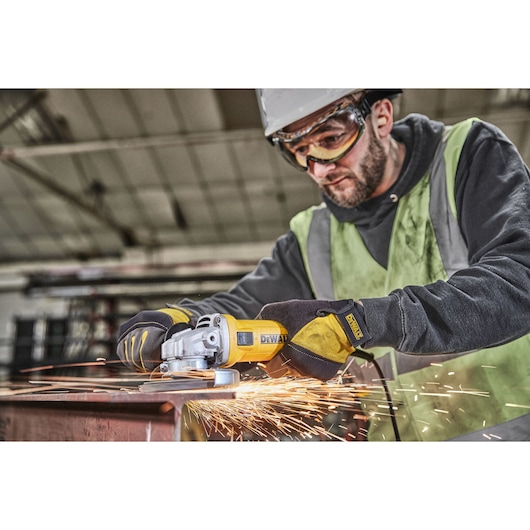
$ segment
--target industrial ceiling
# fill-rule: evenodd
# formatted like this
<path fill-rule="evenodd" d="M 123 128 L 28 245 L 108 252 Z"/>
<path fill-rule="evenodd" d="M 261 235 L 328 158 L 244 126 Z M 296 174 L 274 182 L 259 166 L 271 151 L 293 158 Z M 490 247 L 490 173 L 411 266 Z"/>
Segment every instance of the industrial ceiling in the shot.
<path fill-rule="evenodd" d="M 254 89 L 19 89 L 0 91 L 0 285 L 17 277 L 57 274 L 61 267 L 84 271 L 87 278 L 97 265 L 101 281 L 103 267 L 124 279 L 151 270 L 157 277 L 182 273 L 174 268 L 186 266 L 197 272 L 204 263 L 232 263 L 229 268 L 234 277 L 250 267 L 286 229 L 291 215 L 319 200 L 319 194 L 309 178 L 280 159 L 264 138 Z M 528 164 L 530 157 L 530 89 L 413 89 L 405 91 L 396 105 L 397 118 L 415 111 L 449 123 L 473 115 L 497 124 L 518 147 Z M 202 280 L 215 276 L 215 267 L 202 274 Z"/>

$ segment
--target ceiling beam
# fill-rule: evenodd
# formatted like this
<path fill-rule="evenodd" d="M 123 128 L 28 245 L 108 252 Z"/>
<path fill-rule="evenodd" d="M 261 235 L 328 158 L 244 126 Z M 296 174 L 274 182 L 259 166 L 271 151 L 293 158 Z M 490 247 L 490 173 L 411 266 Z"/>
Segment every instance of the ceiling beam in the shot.
<path fill-rule="evenodd" d="M 69 143 L 8 147 L 0 147 L 0 160 L 4 161 L 9 160 L 38 157 L 78 154 L 95 152 L 154 147 L 165 147 L 170 146 L 227 143 L 238 141 L 259 140 L 265 141 L 262 129 L 244 129 L 240 130 L 167 135 L 101 140 Z"/>
<path fill-rule="evenodd" d="M 67 202 L 81 209 L 96 218 L 109 228 L 117 232 L 126 248 L 140 243 L 131 229 L 120 224 L 113 218 L 104 212 L 101 208 L 92 206 L 84 201 L 78 196 L 55 182 L 48 176 L 43 173 L 20 161 L 13 159 L 7 159 L 2 162 L 21 174 L 27 176 Z"/>

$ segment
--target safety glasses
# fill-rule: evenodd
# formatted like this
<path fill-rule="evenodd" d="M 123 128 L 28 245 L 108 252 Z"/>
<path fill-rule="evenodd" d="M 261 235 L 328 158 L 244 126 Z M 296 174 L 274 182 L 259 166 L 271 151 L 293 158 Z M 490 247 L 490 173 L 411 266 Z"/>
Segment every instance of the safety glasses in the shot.
<path fill-rule="evenodd" d="M 370 112 L 370 105 L 361 103 L 359 107 L 348 99 L 335 106 L 302 129 L 294 132 L 279 131 L 272 136 L 270 140 L 276 146 L 287 161 L 299 169 L 308 170 L 309 161 L 323 163 L 333 163 L 345 156 L 355 145 L 361 137 L 365 128 L 365 118 Z"/>

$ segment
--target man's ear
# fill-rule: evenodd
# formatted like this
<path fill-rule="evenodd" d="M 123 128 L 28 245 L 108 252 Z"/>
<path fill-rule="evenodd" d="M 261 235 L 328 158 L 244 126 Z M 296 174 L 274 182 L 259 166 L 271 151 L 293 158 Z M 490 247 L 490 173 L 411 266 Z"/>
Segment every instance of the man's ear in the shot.
<path fill-rule="evenodd" d="M 391 101 L 386 98 L 375 103 L 372 108 L 372 112 L 371 112 L 374 128 L 377 131 L 380 138 L 388 136 L 392 130 L 393 122 L 393 107 Z"/>

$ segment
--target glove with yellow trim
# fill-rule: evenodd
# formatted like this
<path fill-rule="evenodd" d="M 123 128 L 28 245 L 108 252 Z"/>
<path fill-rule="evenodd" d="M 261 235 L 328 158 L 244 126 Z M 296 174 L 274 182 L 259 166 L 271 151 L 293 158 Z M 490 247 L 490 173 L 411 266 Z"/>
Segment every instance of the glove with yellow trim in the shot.
<path fill-rule="evenodd" d="M 325 381 L 333 378 L 355 349 L 371 339 L 364 318 L 364 311 L 362 305 L 351 300 L 330 301 L 314 300 L 292 300 L 283 302 L 272 303 L 263 307 L 257 318 L 279 321 L 287 330 L 290 339 L 282 349 L 265 367 L 266 372 L 273 377 L 279 377 L 286 374 L 291 374 L 312 377 Z"/>
<path fill-rule="evenodd" d="M 117 347 L 117 354 L 124 364 L 140 372 L 152 371 L 161 361 L 161 345 L 169 328 L 180 325 L 184 328 L 192 326 L 191 320 L 194 314 L 184 308 L 176 307 L 154 310 L 144 310 L 120 326 Z"/>

